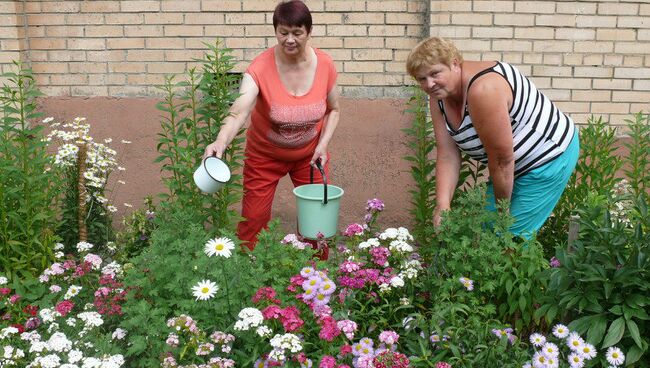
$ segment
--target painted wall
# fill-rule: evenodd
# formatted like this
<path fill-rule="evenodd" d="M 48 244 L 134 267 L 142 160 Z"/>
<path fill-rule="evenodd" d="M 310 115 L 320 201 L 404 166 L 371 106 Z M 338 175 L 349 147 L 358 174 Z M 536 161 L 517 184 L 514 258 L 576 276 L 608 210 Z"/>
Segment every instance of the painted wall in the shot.
<path fill-rule="evenodd" d="M 337 131 L 330 145 L 332 155 L 331 170 L 331 183 L 343 188 L 345 193 L 341 201 L 340 226 L 362 221 L 367 199 L 378 198 L 385 201 L 387 209 L 380 219 L 381 224 L 393 226 L 408 226 L 410 219 L 408 213 L 410 198 L 408 192 L 412 185 L 408 163 L 401 158 L 408 154 L 405 135 L 400 130 L 410 125 L 409 115 L 404 115 L 405 101 L 396 99 L 374 99 L 342 99 L 341 106 L 343 111 Z M 111 147 L 118 151 L 118 162 L 127 169 L 112 175 L 109 187 L 114 193 L 108 198 L 118 209 L 117 218 L 133 209 L 124 204 L 140 207 L 145 196 L 166 191 L 160 180 L 160 165 L 152 163 L 156 157 L 157 134 L 160 129 L 160 111 L 154 107 L 158 100 L 154 98 L 70 97 L 49 97 L 40 100 L 40 108 L 57 121 L 69 121 L 79 116 L 86 117 L 91 126 L 91 134 L 96 141 L 112 138 Z M 292 185 L 288 177 L 282 180 L 276 193 L 272 215 L 281 219 L 288 232 L 293 232 L 295 224 L 295 199 L 291 191 Z M 122 140 L 130 141 L 130 144 L 121 144 Z"/>

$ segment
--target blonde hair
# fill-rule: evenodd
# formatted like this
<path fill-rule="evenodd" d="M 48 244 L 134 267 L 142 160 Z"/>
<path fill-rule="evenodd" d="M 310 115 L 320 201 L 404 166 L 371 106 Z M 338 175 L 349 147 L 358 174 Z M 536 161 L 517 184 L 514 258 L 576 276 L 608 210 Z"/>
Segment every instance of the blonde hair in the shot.
<path fill-rule="evenodd" d="M 410 52 L 407 58 L 406 67 L 408 74 L 414 77 L 418 69 L 419 69 L 423 66 L 431 66 L 437 64 L 444 64 L 451 67 L 452 62 L 455 58 L 459 63 L 463 63 L 463 58 L 460 52 L 457 48 L 451 41 L 437 37 L 432 37 L 418 43 Z"/>

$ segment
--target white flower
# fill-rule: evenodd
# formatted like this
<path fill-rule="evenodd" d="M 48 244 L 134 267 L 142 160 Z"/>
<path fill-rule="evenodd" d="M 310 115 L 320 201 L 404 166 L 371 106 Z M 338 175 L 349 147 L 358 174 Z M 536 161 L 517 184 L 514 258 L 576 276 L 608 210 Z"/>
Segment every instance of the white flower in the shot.
<path fill-rule="evenodd" d="M 530 341 L 534 346 L 539 347 L 545 344 L 546 340 L 546 338 L 542 335 L 538 333 L 534 333 L 530 335 Z"/>
<path fill-rule="evenodd" d="M 582 368 L 584 365 L 584 358 L 579 354 L 574 352 L 569 355 L 568 359 L 569 365 L 570 363 L 571 368 Z"/>
<path fill-rule="evenodd" d="M 569 335 L 569 331 L 568 327 L 562 324 L 558 324 L 554 326 L 553 331 L 553 335 L 557 337 L 558 338 L 562 339 L 568 336 Z"/>
<path fill-rule="evenodd" d="M 588 343 L 584 343 L 575 351 L 582 355 L 582 357 L 588 360 L 595 358 L 597 354 L 597 352 L 594 346 Z"/>
<path fill-rule="evenodd" d="M 58 352 L 65 352 L 69 351 L 72 347 L 72 342 L 66 336 L 66 335 L 60 332 L 55 332 L 50 338 L 47 342 L 48 350 Z"/>
<path fill-rule="evenodd" d="M 8 283 L 8 279 L 6 277 L 2 276 L 0 276 L 0 285 L 6 285 Z"/>
<path fill-rule="evenodd" d="M 108 211 L 113 213 L 117 211 L 117 208 L 114 206 L 111 205 L 107 206 L 107 209 Z"/>
<path fill-rule="evenodd" d="M 269 327 L 262 325 L 263 326 L 260 326 L 256 329 L 256 333 L 261 337 L 266 338 L 264 337 L 268 337 L 272 334 L 272 330 Z"/>
<path fill-rule="evenodd" d="M 397 288 L 402 287 L 405 285 L 404 281 L 401 277 L 397 276 L 394 276 L 390 281 L 390 285 L 393 287 Z"/>
<path fill-rule="evenodd" d="M 209 257 L 215 256 L 220 256 L 226 258 L 230 258 L 235 247 L 234 243 L 230 239 L 223 237 L 220 238 L 210 239 L 207 243 L 206 241 L 204 252 Z"/>
<path fill-rule="evenodd" d="M 43 118 L 42 123 L 48 123 L 54 120 L 54 118 L 52 117 L 48 117 L 44 119 Z"/>
<path fill-rule="evenodd" d="M 91 249 L 95 246 L 94 245 L 90 243 L 83 241 L 79 242 L 78 242 L 76 247 L 79 253 L 82 253 Z"/>
<path fill-rule="evenodd" d="M 241 310 L 238 315 L 239 319 L 235 324 L 234 329 L 240 331 L 246 331 L 252 328 L 255 328 L 263 324 L 263 317 L 262 313 L 258 309 L 249 307 Z"/>
<path fill-rule="evenodd" d="M 400 305 L 410 305 L 410 299 L 407 297 L 402 297 L 404 298 L 400 298 Z"/>
<path fill-rule="evenodd" d="M 54 250 L 57 251 L 63 250 L 65 246 L 63 245 L 65 244 L 60 243 L 56 243 L 54 246 Z"/>
<path fill-rule="evenodd" d="M 270 341 L 271 346 L 275 349 L 283 351 L 289 349 L 292 353 L 296 353 L 302 350 L 302 345 L 300 340 L 295 334 L 287 333 L 282 335 L 276 334 Z"/>
<path fill-rule="evenodd" d="M 112 336 L 112 340 L 121 340 L 126 336 L 127 332 L 126 330 L 119 328 L 118 328 L 113 332 Z"/>
<path fill-rule="evenodd" d="M 567 345 L 571 350 L 576 351 L 584 342 L 584 340 L 575 332 L 571 332 L 568 337 L 566 341 Z"/>
<path fill-rule="evenodd" d="M 74 349 L 68 353 L 68 362 L 73 364 L 78 362 L 83 358 L 83 354 L 80 350 Z"/>
<path fill-rule="evenodd" d="M 621 350 L 617 347 L 609 347 L 606 353 L 606 358 L 609 363 L 610 364 L 614 366 L 618 366 L 622 365 L 625 361 L 625 356 Z"/>
<path fill-rule="evenodd" d="M 219 289 L 217 285 L 213 282 L 209 280 L 203 280 L 192 288 L 193 292 L 193 296 L 195 296 L 197 300 L 207 300 L 213 298 L 215 294 Z"/>
<path fill-rule="evenodd" d="M 82 288 L 81 286 L 71 285 L 68 290 L 64 296 L 64 299 L 69 299 L 79 294 L 80 290 L 82 290 Z"/>
<path fill-rule="evenodd" d="M 101 315 L 99 313 L 95 312 L 83 312 L 78 314 L 78 317 L 85 323 L 85 327 L 88 328 L 97 327 L 103 324 L 103 320 Z"/>
<path fill-rule="evenodd" d="M 556 344 L 555 344 L 551 342 L 546 342 L 542 347 L 541 351 L 548 357 L 557 357 L 559 354 L 559 350 Z"/>
<path fill-rule="evenodd" d="M 126 203 L 124 203 L 124 206 L 130 208 L 134 207 L 131 205 L 133 204 Z"/>

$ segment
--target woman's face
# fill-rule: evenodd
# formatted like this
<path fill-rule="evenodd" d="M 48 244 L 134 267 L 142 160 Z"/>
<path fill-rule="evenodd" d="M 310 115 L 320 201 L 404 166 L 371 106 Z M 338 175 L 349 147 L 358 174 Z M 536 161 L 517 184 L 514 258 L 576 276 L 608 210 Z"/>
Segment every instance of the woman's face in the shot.
<path fill-rule="evenodd" d="M 281 49 L 286 55 L 298 55 L 304 52 L 307 42 L 310 38 L 310 34 L 304 25 L 299 27 L 279 24 L 275 31 L 276 38 Z"/>
<path fill-rule="evenodd" d="M 455 88 L 457 79 L 455 77 L 460 75 L 457 63 L 453 62 L 451 68 L 445 64 L 424 65 L 417 70 L 415 77 L 423 91 L 433 98 L 440 100 L 446 98 L 451 95 Z"/>

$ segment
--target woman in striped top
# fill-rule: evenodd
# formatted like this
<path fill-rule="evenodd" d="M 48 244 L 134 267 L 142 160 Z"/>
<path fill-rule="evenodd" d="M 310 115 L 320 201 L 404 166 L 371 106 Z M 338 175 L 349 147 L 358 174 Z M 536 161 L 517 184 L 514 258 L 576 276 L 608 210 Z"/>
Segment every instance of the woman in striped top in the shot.
<path fill-rule="evenodd" d="M 557 203 L 574 169 L 579 153 L 579 144 L 576 128 L 571 118 L 564 114 L 525 77 L 514 67 L 506 63 L 495 61 L 466 61 L 452 42 L 434 37 L 421 42 L 413 48 L 407 59 L 407 71 L 428 95 L 437 146 L 436 165 L 436 208 L 433 225 L 438 226 L 442 212 L 449 209 L 458 180 L 461 161 L 460 151 L 487 165 L 489 173 L 488 194 L 488 207 L 494 210 L 496 201 L 510 200 L 510 213 L 516 220 L 511 229 L 514 234 L 529 237 L 543 225 Z"/>

